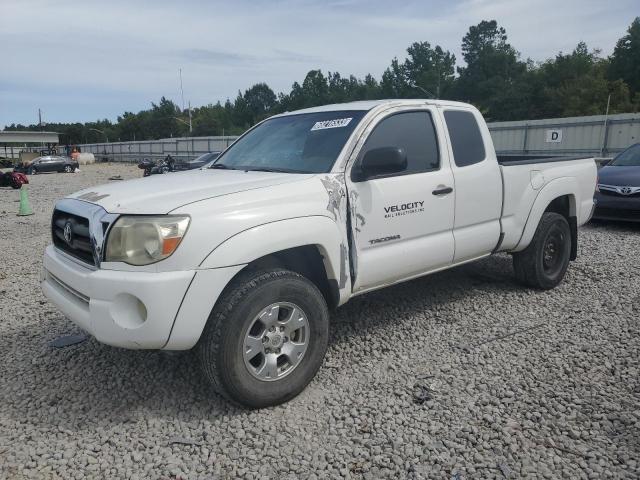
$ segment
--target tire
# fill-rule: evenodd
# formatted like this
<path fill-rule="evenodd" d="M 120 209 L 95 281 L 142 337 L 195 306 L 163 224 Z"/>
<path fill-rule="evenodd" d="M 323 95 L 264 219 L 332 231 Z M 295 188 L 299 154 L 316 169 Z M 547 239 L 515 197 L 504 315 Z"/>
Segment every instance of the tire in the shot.
<path fill-rule="evenodd" d="M 572 241 L 570 229 L 567 219 L 562 215 L 551 212 L 545 212 L 542 217 L 530 244 L 526 249 L 513 255 L 513 265 L 516 278 L 526 286 L 547 290 L 556 287 L 563 279 L 569 264 Z"/>
<path fill-rule="evenodd" d="M 232 401 L 249 408 L 260 408 L 284 403 L 299 394 L 314 377 L 321 365 L 327 348 L 328 338 L 329 314 L 324 297 L 313 283 L 299 274 L 282 269 L 243 273 L 224 291 L 210 315 L 197 347 L 197 352 L 205 376 L 219 394 Z M 266 326 L 270 319 L 260 314 L 277 304 L 283 321 L 287 321 L 287 308 L 298 308 L 303 313 L 296 316 L 292 313 L 290 318 L 306 319 L 305 327 L 291 333 L 291 338 L 286 337 L 287 331 L 278 337 L 278 326 L 274 327 L 275 333 L 271 333 Z M 261 370 L 260 365 L 266 366 L 267 358 L 277 358 L 276 376 L 258 378 L 258 373 L 269 369 Z M 263 350 L 250 360 L 251 349 L 246 346 L 251 338 L 261 340 L 256 345 L 256 351 Z M 284 353 L 287 348 L 300 350 L 304 339 L 306 343 L 305 350 L 290 357 Z M 282 348 L 269 348 L 276 338 L 283 343 L 279 344 Z M 296 355 L 298 359 L 295 367 L 289 359 Z"/>
<path fill-rule="evenodd" d="M 66 165 L 64 168 L 64 172 L 67 173 L 72 173 L 73 169 L 71 165 Z"/>
<path fill-rule="evenodd" d="M 29 174 L 32 175 L 37 175 L 38 173 L 37 169 L 35 167 L 31 167 L 29 171 Z"/>

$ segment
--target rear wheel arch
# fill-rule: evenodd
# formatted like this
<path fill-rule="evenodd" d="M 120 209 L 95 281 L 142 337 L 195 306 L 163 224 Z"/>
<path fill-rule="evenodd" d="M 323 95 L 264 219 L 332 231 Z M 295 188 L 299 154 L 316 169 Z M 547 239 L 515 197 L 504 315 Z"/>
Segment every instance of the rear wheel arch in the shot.
<path fill-rule="evenodd" d="M 515 252 L 522 251 L 529 245 L 532 240 L 544 213 L 557 213 L 566 218 L 569 223 L 571 229 L 572 251 L 571 259 L 575 259 L 577 252 L 577 200 L 575 194 L 579 189 L 576 178 L 572 177 L 563 177 L 554 180 L 545 185 L 535 199 L 531 208 L 520 239 L 516 247 L 510 251 Z"/>
<path fill-rule="evenodd" d="M 577 245 L 578 239 L 577 224 L 576 201 L 575 195 L 571 194 L 565 194 L 557 197 L 551 201 L 545 210 L 544 213 L 550 212 L 559 214 L 566 218 L 569 224 L 571 236 L 571 249 L 570 260 L 575 260 L 577 257 Z"/>

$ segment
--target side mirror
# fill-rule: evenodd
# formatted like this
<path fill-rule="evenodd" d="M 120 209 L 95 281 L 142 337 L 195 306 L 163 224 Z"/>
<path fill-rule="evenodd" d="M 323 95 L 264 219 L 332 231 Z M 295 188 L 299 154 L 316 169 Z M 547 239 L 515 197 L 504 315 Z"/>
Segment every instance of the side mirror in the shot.
<path fill-rule="evenodd" d="M 404 171 L 407 167 L 407 157 L 405 152 L 402 148 L 396 147 L 382 147 L 367 151 L 360 161 L 355 163 L 351 177 L 353 182 L 362 182 L 369 179 L 381 177 Z"/>

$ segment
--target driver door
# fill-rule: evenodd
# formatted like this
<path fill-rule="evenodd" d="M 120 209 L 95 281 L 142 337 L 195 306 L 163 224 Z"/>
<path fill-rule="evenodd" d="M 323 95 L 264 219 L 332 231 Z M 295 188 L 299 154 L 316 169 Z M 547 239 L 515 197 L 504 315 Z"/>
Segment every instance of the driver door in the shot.
<path fill-rule="evenodd" d="M 434 109 L 424 108 L 419 110 L 401 111 L 376 118 L 377 123 L 369 135 L 347 173 L 352 231 L 352 261 L 355 277 L 353 288 L 354 293 L 371 289 L 452 265 L 454 254 L 453 222 L 454 218 L 454 180 L 440 126 L 442 122 L 433 122 L 439 113 Z M 407 156 L 407 170 L 377 178 L 355 181 L 351 173 L 368 151 L 383 147 L 402 148 Z"/>

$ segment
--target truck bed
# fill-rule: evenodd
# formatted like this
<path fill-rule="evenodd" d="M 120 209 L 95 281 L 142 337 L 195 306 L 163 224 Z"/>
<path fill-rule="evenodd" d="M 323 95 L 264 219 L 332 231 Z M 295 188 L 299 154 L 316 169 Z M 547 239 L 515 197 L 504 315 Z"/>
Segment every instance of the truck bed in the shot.
<path fill-rule="evenodd" d="M 538 155 L 497 155 L 498 163 L 503 166 L 524 165 L 536 163 L 542 163 L 557 162 L 589 158 L 591 157 L 579 156 L 572 156 L 574 157 L 564 156 Z"/>
<path fill-rule="evenodd" d="M 505 161 L 503 156 L 503 161 L 499 161 L 503 182 L 503 200 L 501 224 L 504 237 L 501 248 L 508 251 L 516 248 L 521 244 L 523 232 L 532 212 L 532 208 L 539 195 L 562 182 L 570 184 L 569 191 L 574 192 L 571 207 L 572 214 L 576 216 L 577 224 L 581 225 L 588 220 L 593 203 L 593 196 L 596 179 L 596 170 L 594 158 L 588 157 L 561 157 L 531 158 Z"/>

